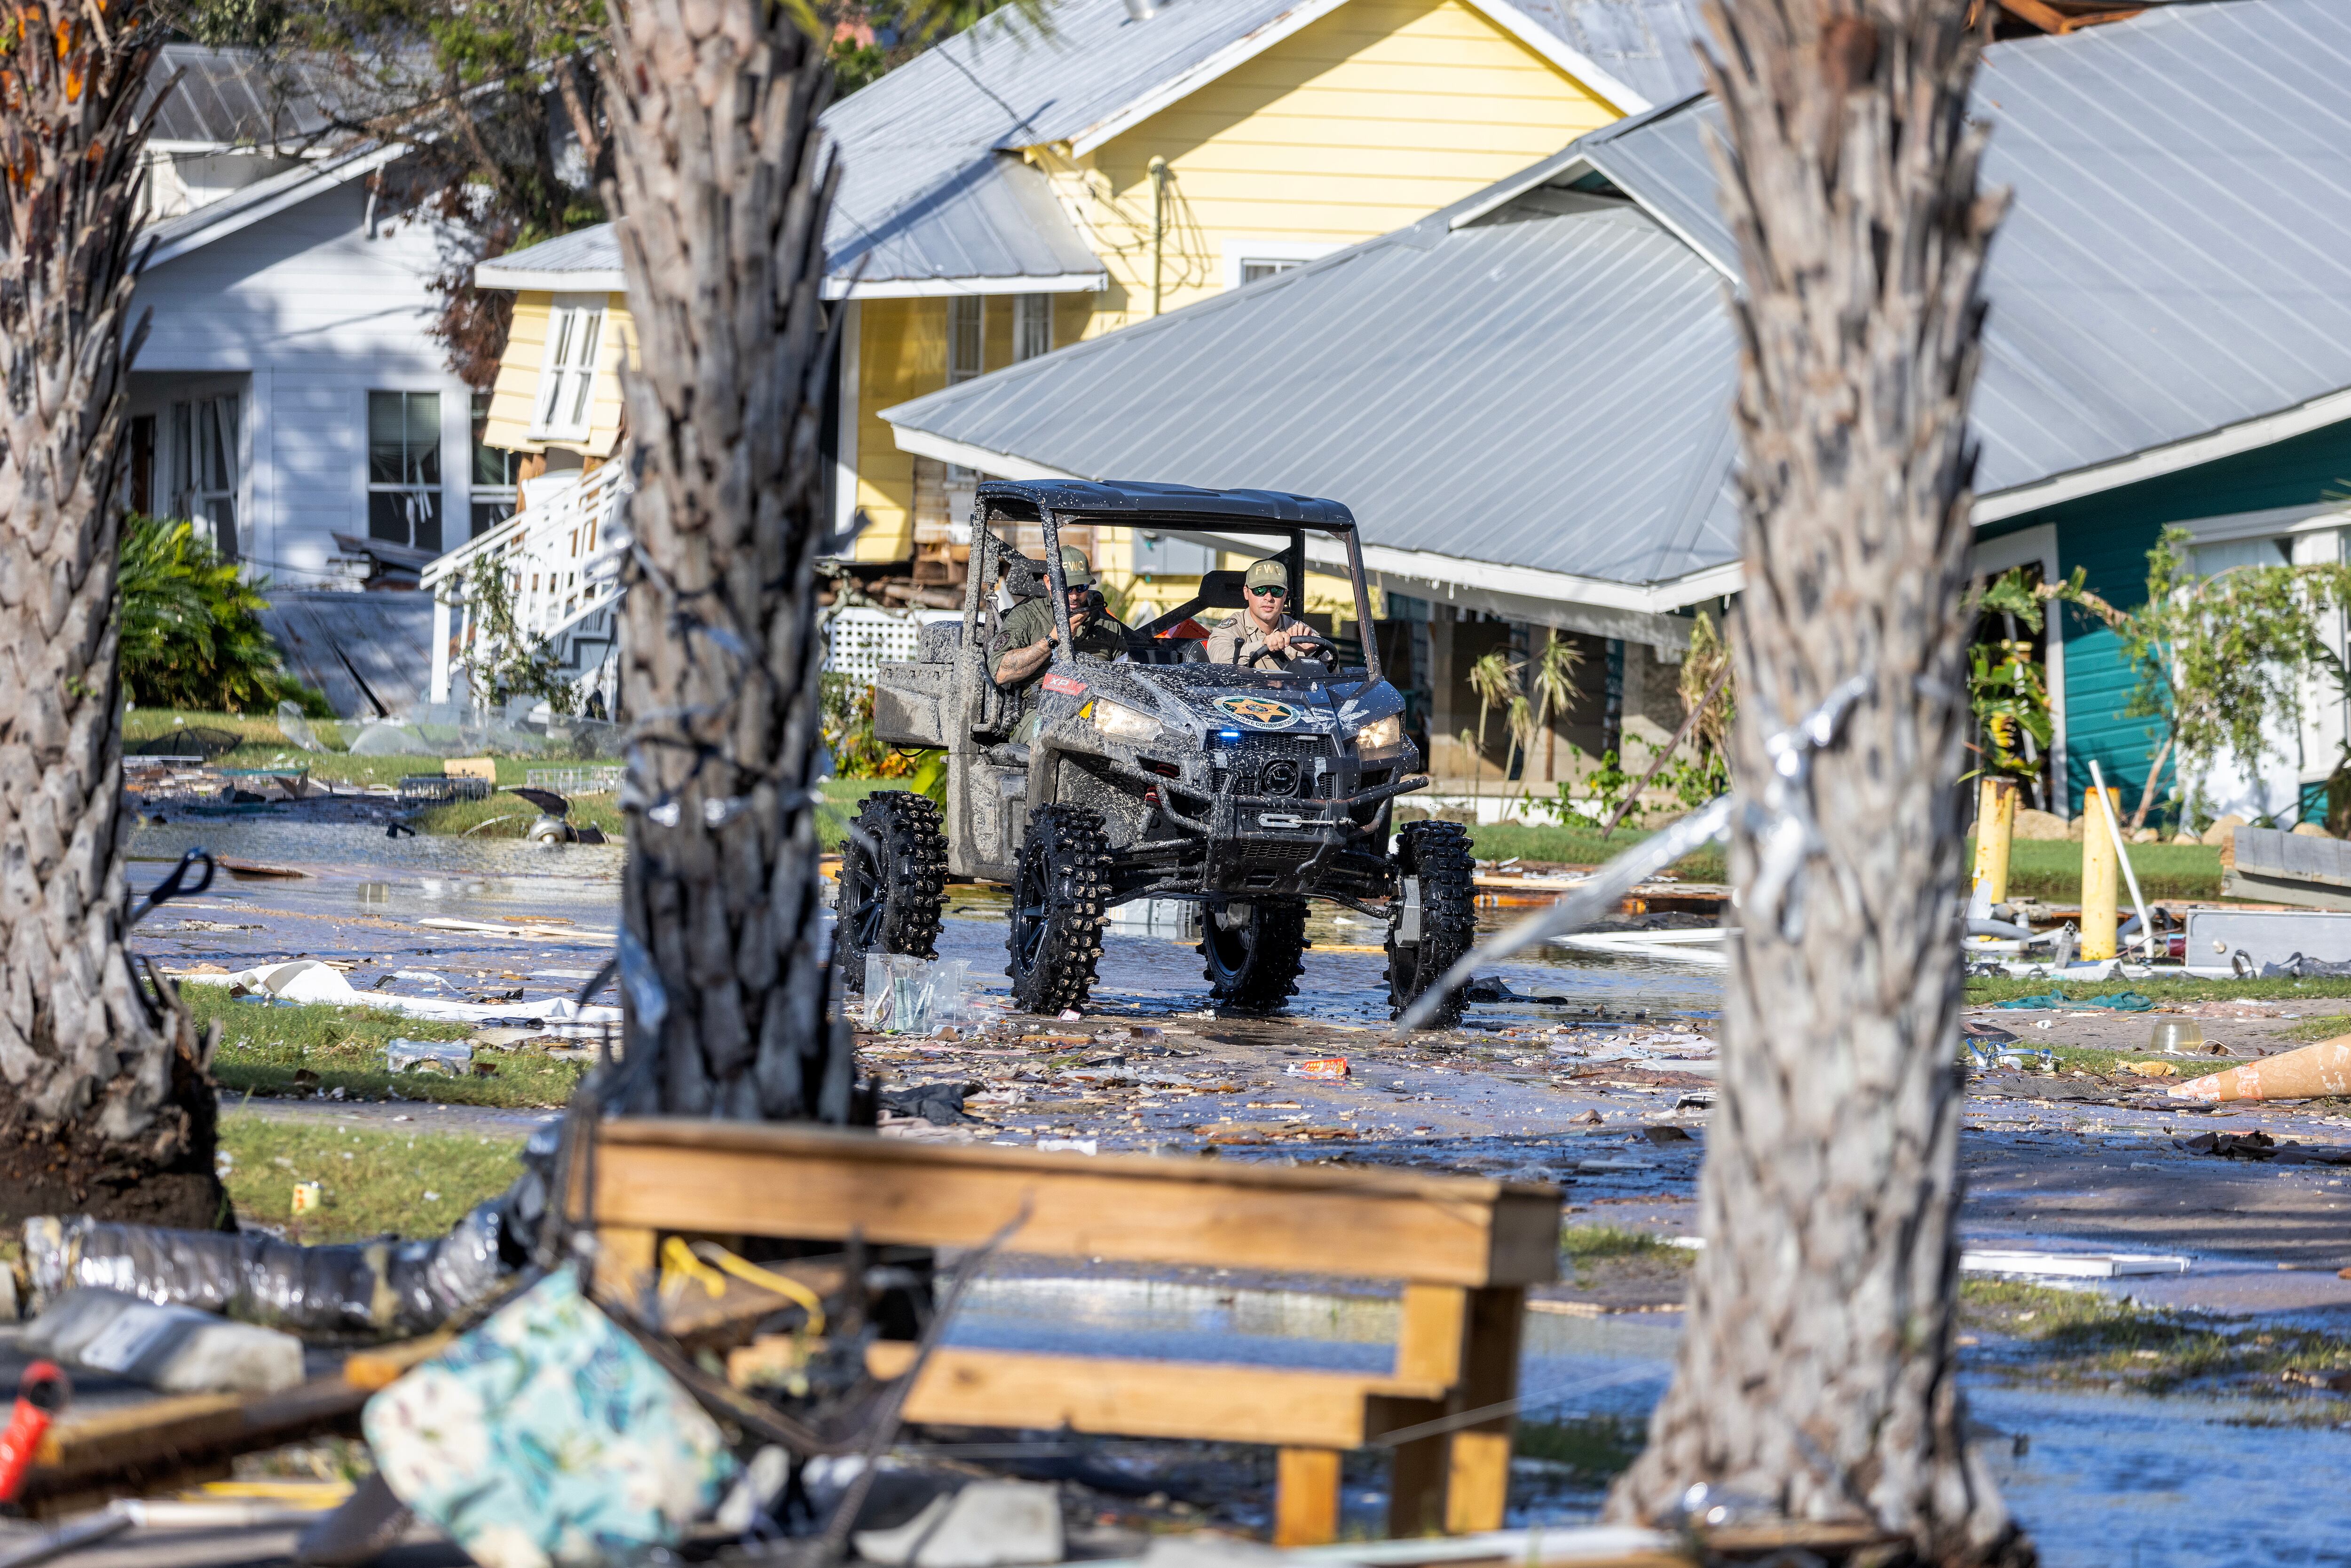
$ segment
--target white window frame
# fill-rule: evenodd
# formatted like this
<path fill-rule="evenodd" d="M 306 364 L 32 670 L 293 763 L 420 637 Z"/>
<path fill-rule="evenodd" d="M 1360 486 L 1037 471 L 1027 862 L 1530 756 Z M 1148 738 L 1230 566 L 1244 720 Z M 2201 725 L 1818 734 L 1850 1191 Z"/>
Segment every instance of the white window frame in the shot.
<path fill-rule="evenodd" d="M 986 332 L 985 296 L 963 295 L 951 297 L 948 302 L 946 354 L 948 385 L 953 385 L 979 377 L 984 364 Z"/>
<path fill-rule="evenodd" d="M 223 559 L 236 559 L 243 554 L 238 528 L 238 502 L 246 464 L 242 393 L 232 391 L 201 392 L 171 404 L 172 513 L 204 526 Z"/>
<path fill-rule="evenodd" d="M 1277 263 L 1283 270 L 1323 256 L 1343 247 L 1337 243 L 1269 236 L 1229 238 L 1221 243 L 1223 286 L 1228 290 L 1242 287 L 1244 267 L 1250 263 Z"/>
<path fill-rule="evenodd" d="M 1019 362 L 1050 352 L 1053 347 L 1053 310 L 1055 297 L 1049 294 L 1025 294 L 1015 297 L 1013 343 L 1013 360 Z"/>
<path fill-rule="evenodd" d="M 588 437 L 593 418 L 595 381 L 603 343 L 608 299 L 602 295 L 556 295 L 550 306 L 533 424 L 528 434 L 533 440 L 581 441 Z"/>

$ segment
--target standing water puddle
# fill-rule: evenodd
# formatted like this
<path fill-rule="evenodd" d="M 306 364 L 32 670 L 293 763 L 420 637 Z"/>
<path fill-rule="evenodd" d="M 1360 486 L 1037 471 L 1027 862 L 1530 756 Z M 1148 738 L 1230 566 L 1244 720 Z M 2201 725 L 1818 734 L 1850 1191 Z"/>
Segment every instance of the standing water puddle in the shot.
<path fill-rule="evenodd" d="M 2228 1563 L 2351 1564 L 2338 1481 L 2351 1468 L 2351 1429 L 2268 1425 L 2290 1407 L 2249 1401 L 2107 1395 L 2003 1386 L 1970 1377 L 1967 1394 L 1979 1443 L 2011 1509 L 2030 1531 L 2048 1568 L 2148 1568 Z M 947 1342 L 1004 1350 L 1154 1357 L 1367 1372 L 1390 1370 L 1398 1313 L 1394 1300 L 1154 1281 L 1009 1278 L 976 1281 Z M 1520 1379 L 1527 1419 L 1615 1418 L 1635 1433 L 1667 1382 L 1680 1313 L 1584 1317 L 1533 1312 L 1527 1316 Z M 1597 1499 L 1581 1494 L 1513 1508 L 1512 1525 L 1590 1521 Z"/>

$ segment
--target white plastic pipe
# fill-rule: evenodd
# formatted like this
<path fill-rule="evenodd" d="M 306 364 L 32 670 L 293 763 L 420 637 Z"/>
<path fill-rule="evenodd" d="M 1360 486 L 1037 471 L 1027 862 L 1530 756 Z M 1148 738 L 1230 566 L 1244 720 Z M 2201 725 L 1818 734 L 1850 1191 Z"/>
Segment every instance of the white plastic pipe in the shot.
<path fill-rule="evenodd" d="M 2153 920 L 2139 888 L 2126 844 L 2118 824 L 2113 804 L 2106 793 L 2098 760 L 2092 758 L 2089 763 L 2095 795 L 2109 832 L 2141 926 L 2141 937 L 2149 962 L 2155 959 Z"/>

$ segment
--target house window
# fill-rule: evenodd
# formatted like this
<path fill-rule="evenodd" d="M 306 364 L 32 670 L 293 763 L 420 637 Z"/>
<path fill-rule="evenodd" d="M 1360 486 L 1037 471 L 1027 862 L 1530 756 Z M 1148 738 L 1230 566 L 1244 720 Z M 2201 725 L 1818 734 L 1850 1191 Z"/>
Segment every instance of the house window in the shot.
<path fill-rule="evenodd" d="M 1017 297 L 1013 356 L 1017 363 L 1050 352 L 1052 347 L 1052 296 L 1032 294 Z"/>
<path fill-rule="evenodd" d="M 470 502 L 471 509 L 470 536 L 478 537 L 504 522 L 516 509 L 521 454 L 484 444 L 491 401 L 489 393 L 476 392 L 472 397 Z"/>
<path fill-rule="evenodd" d="M 594 378 L 604 316 L 602 304 L 566 304 L 559 296 L 550 311 L 533 436 L 539 439 L 580 441 L 588 437 L 593 403 Z"/>
<path fill-rule="evenodd" d="M 1341 248 L 1328 242 L 1298 240 L 1273 236 L 1246 236 L 1222 241 L 1221 249 L 1223 287 L 1229 289 L 1244 287 L 1284 273 Z"/>
<path fill-rule="evenodd" d="M 2267 537 L 2194 546 L 2191 558 L 2197 576 L 2210 578 L 2238 567 L 2275 567 L 2291 563 L 2291 540 L 2286 537 Z"/>
<path fill-rule="evenodd" d="M 239 395 L 231 392 L 172 404 L 172 508 L 175 515 L 208 526 L 214 546 L 224 559 L 235 559 L 239 555 L 235 517 L 235 495 L 239 476 Z"/>
<path fill-rule="evenodd" d="M 371 391 L 368 395 L 369 483 L 369 531 L 371 538 L 439 553 L 441 547 L 440 395 L 436 392 Z"/>
<path fill-rule="evenodd" d="M 125 501 L 126 509 L 136 514 L 152 516 L 155 512 L 155 465 L 157 437 L 157 419 L 153 414 L 133 415 L 129 422 L 129 469 L 127 476 L 128 491 Z"/>
<path fill-rule="evenodd" d="M 948 361 L 947 379 L 950 385 L 976 378 L 981 373 L 984 298 L 975 296 L 952 298 L 949 304 Z"/>

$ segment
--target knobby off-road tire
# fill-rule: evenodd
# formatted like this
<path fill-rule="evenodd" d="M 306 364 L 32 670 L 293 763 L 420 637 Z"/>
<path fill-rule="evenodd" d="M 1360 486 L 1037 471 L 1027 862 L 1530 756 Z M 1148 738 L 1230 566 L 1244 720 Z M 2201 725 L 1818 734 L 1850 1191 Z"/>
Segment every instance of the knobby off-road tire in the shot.
<path fill-rule="evenodd" d="M 1307 909 L 1303 901 L 1261 899 L 1231 901 L 1249 906 L 1249 916 L 1228 930 L 1220 922 L 1223 906 L 1212 904 L 1204 912 L 1203 938 L 1196 950 L 1206 958 L 1205 978 L 1211 983 L 1213 1002 L 1221 1011 L 1260 1016 L 1280 1010 L 1297 991 L 1296 981 L 1302 973 Z"/>
<path fill-rule="evenodd" d="M 1098 812 L 1055 803 L 1039 807 L 1032 813 L 1017 861 L 1008 943 L 1013 1006 L 1025 1012 L 1051 1015 L 1081 1007 L 1089 996 L 1101 950 L 1101 929 L 1110 897 L 1109 847 Z"/>
<path fill-rule="evenodd" d="M 866 796 L 843 846 L 836 901 L 833 958 L 846 993 L 862 993 L 867 953 L 892 953 L 928 958 L 935 956 L 948 860 L 937 807 L 925 797 L 899 790 Z"/>
<path fill-rule="evenodd" d="M 1397 832 L 1394 852 L 1398 884 L 1386 938 L 1387 977 L 1392 1018 L 1399 1017 L 1474 946 L 1476 926 L 1474 870 L 1470 841 L 1461 824 L 1427 821 L 1405 824 Z M 1421 885 L 1420 942 L 1408 947 L 1398 943 L 1404 915 L 1403 879 L 1418 876 Z M 1426 1027 L 1447 1028 L 1459 1021 L 1465 1004 L 1464 987 L 1450 991 Z"/>

